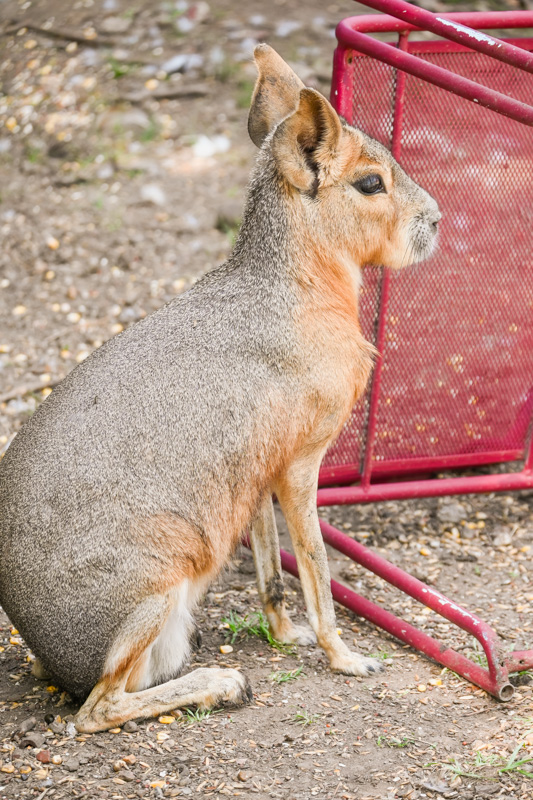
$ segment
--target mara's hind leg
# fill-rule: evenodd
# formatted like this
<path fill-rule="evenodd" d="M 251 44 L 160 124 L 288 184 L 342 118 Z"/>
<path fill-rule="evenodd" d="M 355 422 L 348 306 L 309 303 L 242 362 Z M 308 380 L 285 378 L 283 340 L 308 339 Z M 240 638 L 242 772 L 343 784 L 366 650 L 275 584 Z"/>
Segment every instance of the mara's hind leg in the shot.
<path fill-rule="evenodd" d="M 161 685 L 137 692 L 126 692 L 127 675 L 119 674 L 110 679 L 104 679 L 97 684 L 78 713 L 75 722 L 78 732 L 96 732 L 123 725 L 127 720 L 154 717 L 180 707 L 191 706 L 208 709 L 221 705 L 238 705 L 251 701 L 252 697 L 251 689 L 245 676 L 233 669 L 199 668 L 190 673 Z"/>
<path fill-rule="evenodd" d="M 295 626 L 286 611 L 278 535 L 272 499 L 269 494 L 263 502 L 251 527 L 250 534 L 250 541 L 256 570 L 258 589 L 265 613 L 268 619 L 270 630 L 274 638 L 280 642 L 307 645 L 316 643 L 316 637 L 313 631 L 307 626 Z"/>
<path fill-rule="evenodd" d="M 79 732 L 96 732 L 119 726 L 131 719 L 153 717 L 180 707 L 192 705 L 207 709 L 222 704 L 237 705 L 252 699 L 251 691 L 246 677 L 234 669 L 199 668 L 184 676 L 144 689 L 164 675 L 177 674 L 188 653 L 187 623 L 190 618 L 186 602 L 180 620 L 180 608 L 176 601 L 185 597 L 188 593 L 181 588 L 171 595 L 153 595 L 139 604 L 124 622 L 109 653 L 103 675 L 77 714 L 75 724 Z"/>

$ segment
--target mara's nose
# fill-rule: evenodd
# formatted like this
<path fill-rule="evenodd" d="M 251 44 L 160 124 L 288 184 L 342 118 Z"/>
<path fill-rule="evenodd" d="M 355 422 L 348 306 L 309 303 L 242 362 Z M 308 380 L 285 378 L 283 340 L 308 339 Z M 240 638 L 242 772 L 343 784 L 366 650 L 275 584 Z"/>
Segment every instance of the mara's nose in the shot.
<path fill-rule="evenodd" d="M 430 219 L 430 223 L 431 225 L 434 229 L 436 232 L 438 224 L 442 217 L 442 214 L 437 210 L 431 214 Z"/>

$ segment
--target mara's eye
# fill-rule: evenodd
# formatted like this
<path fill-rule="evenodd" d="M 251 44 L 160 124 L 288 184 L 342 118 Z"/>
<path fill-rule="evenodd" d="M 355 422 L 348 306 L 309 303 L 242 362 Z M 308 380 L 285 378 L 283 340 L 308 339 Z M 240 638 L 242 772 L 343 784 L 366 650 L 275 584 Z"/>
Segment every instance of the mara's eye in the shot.
<path fill-rule="evenodd" d="M 354 183 L 355 188 L 364 195 L 373 195 L 382 192 L 386 192 L 381 177 L 377 174 L 369 174 Z"/>

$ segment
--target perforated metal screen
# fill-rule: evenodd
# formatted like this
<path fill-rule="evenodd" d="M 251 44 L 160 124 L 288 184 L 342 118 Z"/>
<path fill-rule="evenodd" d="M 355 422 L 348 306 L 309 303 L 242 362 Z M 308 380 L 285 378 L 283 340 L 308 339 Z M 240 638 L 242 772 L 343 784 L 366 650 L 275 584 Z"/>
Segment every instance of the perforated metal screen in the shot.
<path fill-rule="evenodd" d="M 438 251 L 431 261 L 393 275 L 387 316 L 382 379 L 373 456 L 373 472 L 414 472 L 431 467 L 463 466 L 523 458 L 533 407 L 533 129 L 415 78 L 407 74 L 400 162 L 407 172 L 437 199 L 442 213 Z M 344 62 L 352 89 L 351 122 L 390 148 L 397 70 L 369 57 L 355 54 Z M 409 52 L 525 102 L 533 100 L 533 75 L 452 44 L 440 42 L 413 42 Z M 323 476 L 339 465 L 351 465 L 358 471 L 364 455 L 368 414 L 368 392 L 325 460 Z M 366 337 L 374 342 L 379 306 L 380 271 L 366 268 L 361 303 L 361 322 Z M 533 40 L 512 40 L 516 43 L 533 51 Z"/>

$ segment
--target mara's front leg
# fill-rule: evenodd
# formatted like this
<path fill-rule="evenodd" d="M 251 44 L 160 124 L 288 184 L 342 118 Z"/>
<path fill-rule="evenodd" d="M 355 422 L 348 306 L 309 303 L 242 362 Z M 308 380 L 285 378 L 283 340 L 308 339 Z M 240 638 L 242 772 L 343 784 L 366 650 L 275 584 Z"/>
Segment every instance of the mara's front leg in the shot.
<path fill-rule="evenodd" d="M 316 638 L 312 630 L 306 626 L 295 626 L 286 612 L 284 589 L 280 556 L 278 534 L 271 495 L 267 494 L 251 527 L 250 534 L 250 541 L 256 570 L 258 589 L 272 636 L 277 640 L 284 643 L 294 643 L 302 645 L 308 645 L 316 642 Z"/>
<path fill-rule="evenodd" d="M 316 497 L 320 460 L 307 458 L 293 463 L 276 485 L 275 489 L 288 526 L 296 558 L 310 622 L 317 636 L 318 642 L 327 654 L 332 669 L 350 675 L 365 676 L 382 670 L 382 665 L 376 660 L 350 651 L 340 638 L 336 630 L 335 612 L 331 592 L 330 577 L 326 551 L 320 530 L 316 504 Z"/>

